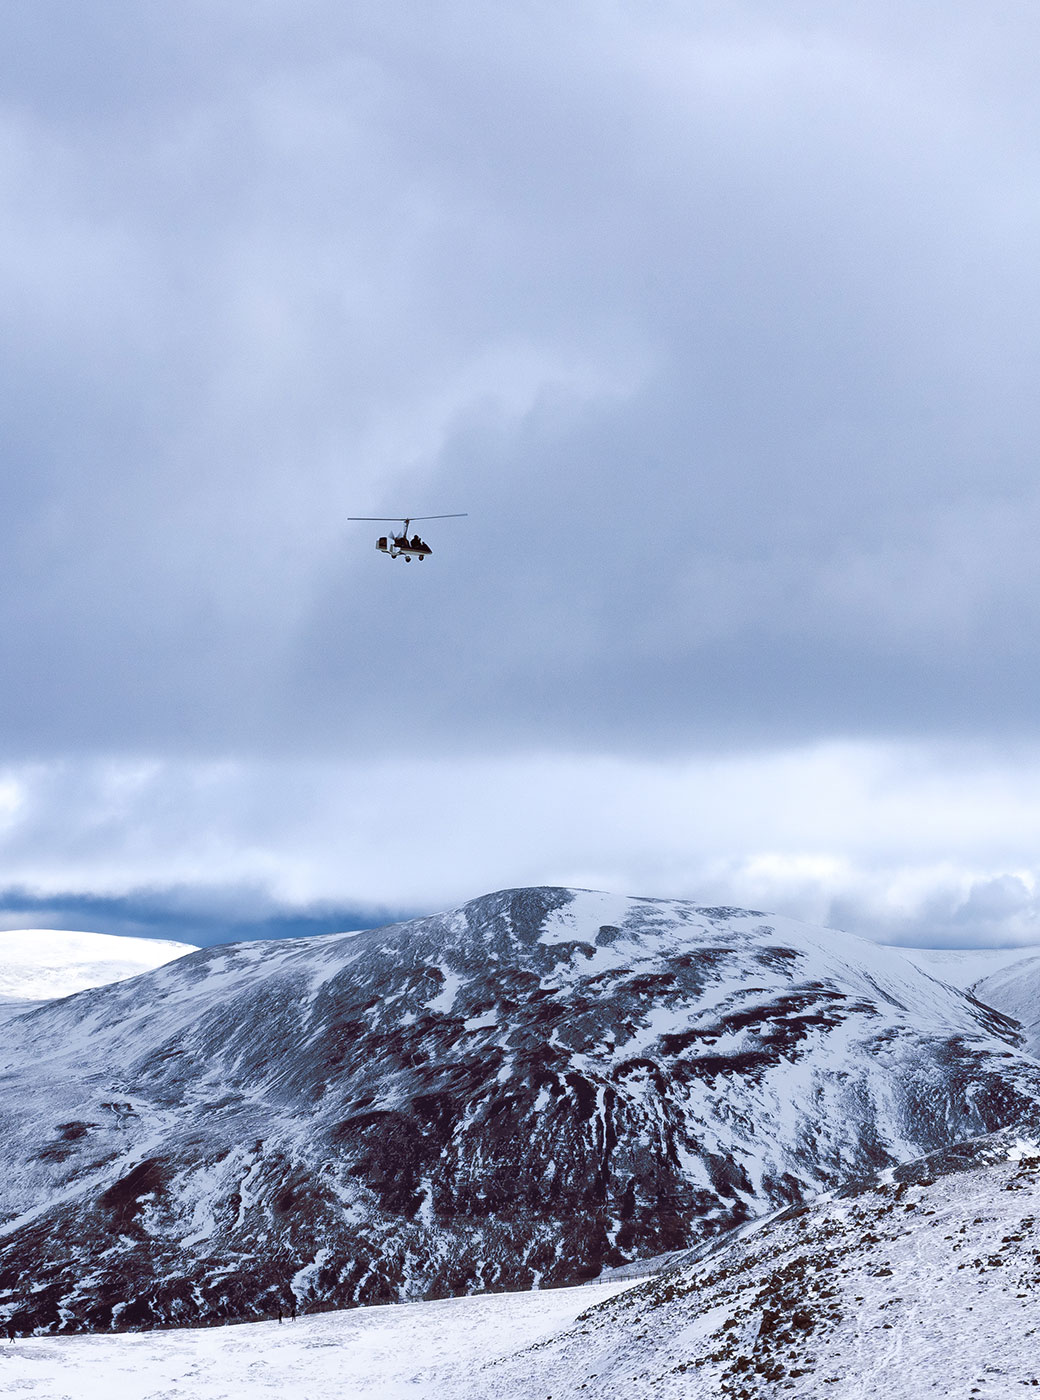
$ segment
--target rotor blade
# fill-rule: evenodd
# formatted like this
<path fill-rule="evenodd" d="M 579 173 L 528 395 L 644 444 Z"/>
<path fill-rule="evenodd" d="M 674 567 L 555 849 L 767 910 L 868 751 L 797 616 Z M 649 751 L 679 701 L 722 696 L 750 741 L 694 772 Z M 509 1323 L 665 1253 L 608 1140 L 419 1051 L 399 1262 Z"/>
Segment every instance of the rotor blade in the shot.
<path fill-rule="evenodd" d="M 393 522 L 402 522 L 406 517 L 347 517 L 347 521 L 370 521 Z"/>
<path fill-rule="evenodd" d="M 453 513 L 442 515 L 438 515 L 423 517 L 408 517 L 410 521 L 452 518 L 461 518 L 469 514 L 464 512 L 462 513 Z"/>

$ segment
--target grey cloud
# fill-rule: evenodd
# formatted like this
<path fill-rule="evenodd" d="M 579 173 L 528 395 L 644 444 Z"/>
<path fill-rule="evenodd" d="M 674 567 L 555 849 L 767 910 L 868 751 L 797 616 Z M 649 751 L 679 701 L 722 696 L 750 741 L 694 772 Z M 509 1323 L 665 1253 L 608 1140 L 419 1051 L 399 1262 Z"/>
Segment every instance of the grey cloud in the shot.
<path fill-rule="evenodd" d="M 1034 472 L 1040 339 L 1034 247 L 1037 100 L 1021 57 L 1040 39 L 1040 19 L 1025 5 L 947 6 L 648 7 L 231 5 L 154 8 L 41 4 L 9 26 L 1 170 L 9 196 L 0 233 L 7 332 L 0 386 L 10 406 L 0 550 L 0 716 L 7 753 L 144 752 L 348 754 L 549 745 L 659 751 L 854 736 L 1034 734 L 1040 504 Z M 431 532 L 437 554 L 419 569 L 375 557 L 369 533 L 344 518 L 395 509 L 471 511 Z"/>

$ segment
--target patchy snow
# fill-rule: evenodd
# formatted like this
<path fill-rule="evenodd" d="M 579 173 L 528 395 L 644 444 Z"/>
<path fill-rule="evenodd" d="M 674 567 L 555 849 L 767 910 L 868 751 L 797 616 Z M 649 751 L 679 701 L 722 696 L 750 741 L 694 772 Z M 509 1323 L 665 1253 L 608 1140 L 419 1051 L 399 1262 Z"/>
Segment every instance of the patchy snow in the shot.
<path fill-rule="evenodd" d="M 918 1400 L 923 1395 L 1012 1397 L 1040 1385 L 1040 1324 L 1035 1301 L 1040 1280 L 1040 1153 L 1034 1140 L 1008 1131 L 959 1146 L 754 1221 L 688 1254 L 660 1259 L 656 1277 L 566 1288 L 321 1313 L 290 1322 L 89 1336 L 28 1338 L 0 1346 L 0 1390 L 47 1400 L 264 1400 L 509 1400 L 739 1400 Z"/>
<path fill-rule="evenodd" d="M 304 1302 L 319 1275 L 322 1267 L 329 1257 L 329 1250 L 322 1249 L 317 1252 L 313 1261 L 299 1269 L 292 1277 L 290 1285 L 291 1290 L 298 1302 Z"/>
<path fill-rule="evenodd" d="M 623 924 L 631 911 L 632 899 L 600 891 L 573 890 L 570 902 L 550 914 L 544 921 L 539 937 L 539 943 L 550 946 L 566 942 L 587 939 L 590 932 L 594 933 L 596 926 L 613 926 Z M 671 909 L 671 901 L 639 901 L 644 904 L 665 903 Z"/>
<path fill-rule="evenodd" d="M 511 1293 L 322 1313 L 282 1323 L 266 1322 L 222 1327 L 61 1338 L 34 1338 L 0 1346 L 0 1391 L 48 1400 L 209 1400 L 260 1400 L 267 1395 L 284 1400 L 447 1400 L 485 1365 L 569 1327 L 584 1310 L 633 1285 L 618 1282 L 519 1294 Z"/>
<path fill-rule="evenodd" d="M 437 994 L 426 1001 L 426 1008 L 433 1012 L 446 1015 L 451 1013 L 457 994 L 464 984 L 464 980 L 460 975 L 441 964 L 437 967 L 443 979 L 441 989 Z"/>
<path fill-rule="evenodd" d="M 131 978 L 198 950 L 194 945 L 171 941 L 135 938 L 87 932 L 26 929 L 0 931 L 0 997 L 36 1001 L 60 998 L 88 989 Z"/>
<path fill-rule="evenodd" d="M 375 1303 L 457 1290 L 551 1287 L 700 1241 L 744 1220 L 948 1142 L 1016 1122 L 1040 1101 L 1040 1062 L 1020 1052 L 1015 1027 L 889 947 L 755 911 L 544 889 L 496 892 L 451 914 L 366 933 L 199 950 L 137 978 L 0 1018 L 0 1087 L 5 1118 L 0 1143 L 0 1307 L 20 1331 L 106 1327 L 115 1308 L 123 1326 L 270 1316 L 302 1267 L 311 1304 Z"/>
<path fill-rule="evenodd" d="M 11 1278 L 0 1307 L 22 1336 L 0 1349 L 0 1392 L 82 1400 L 212 1400 L 221 1397 L 452 1400 L 714 1400 L 715 1396 L 910 1400 L 930 1390 L 1009 1396 L 1034 1383 L 1040 1270 L 1040 1062 L 1020 1050 L 1016 1028 L 987 1007 L 1025 1021 L 1040 1008 L 1040 959 L 1034 950 L 903 950 L 751 911 L 545 889 L 498 893 L 452 914 L 370 934 L 196 951 L 185 945 L 68 934 L 57 967 L 102 966 L 108 942 L 178 959 L 142 978 L 44 1006 L 0 989 L 3 1108 L 0 1247 Z M 299 1321 L 73 1337 L 30 1335 L 35 1330 L 272 1313 L 276 1306 L 416 1297 L 451 1287 L 513 1287 L 527 1279 L 536 1291 L 310 1314 Z M 544 1288 L 563 1277 L 584 1277 L 613 1262 L 612 1287 Z M 654 1266 L 639 1257 L 668 1246 L 666 1276 L 633 1288 Z M 502 1212 L 522 1172 L 533 1206 Z M 935 1166 L 895 1164 L 948 1143 Z M 657 1228 L 664 1200 L 676 1217 L 666 1234 Z M 992 1139 L 963 1140 L 1006 1124 Z"/>
<path fill-rule="evenodd" d="M 492 1009 L 479 1015 L 468 1018 L 463 1022 L 463 1026 L 466 1031 L 474 1031 L 495 1028 L 499 1022 L 499 1014 L 497 1010 Z"/>

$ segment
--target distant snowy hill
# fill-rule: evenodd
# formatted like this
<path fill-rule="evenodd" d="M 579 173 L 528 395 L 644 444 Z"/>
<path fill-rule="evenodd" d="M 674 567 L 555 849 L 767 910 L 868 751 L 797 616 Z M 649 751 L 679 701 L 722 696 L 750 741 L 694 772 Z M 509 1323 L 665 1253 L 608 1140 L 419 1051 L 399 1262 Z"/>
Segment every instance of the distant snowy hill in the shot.
<path fill-rule="evenodd" d="M 1040 1055 L 1040 947 L 1024 946 L 1010 949 L 954 950 L 901 949 L 902 954 L 918 967 L 952 985 L 966 990 L 976 999 L 1021 1023 L 1024 1049 L 1034 1055 Z"/>
<path fill-rule="evenodd" d="M 696 1244 L 755 1216 L 980 1133 L 1040 1119 L 1040 1062 L 1020 1050 L 1017 1024 L 911 964 L 898 949 L 752 911 L 543 888 L 498 892 L 452 912 L 360 934 L 199 950 L 144 975 L 17 1014 L 0 1027 L 0 1309 L 20 1330 L 124 1327 L 271 1314 L 280 1306 L 344 1305 L 578 1281 L 630 1260 Z"/>
<path fill-rule="evenodd" d="M 1016 948 L 988 949 L 934 949 L 900 948 L 899 952 L 919 968 L 962 990 L 973 990 L 975 984 L 1024 960 L 1040 956 L 1040 947 L 1027 945 Z"/>
<path fill-rule="evenodd" d="M 132 977 L 198 950 L 195 946 L 184 943 L 79 932 L 38 929 L 0 931 L 0 997 L 33 1000 L 60 998 L 83 990 Z"/>
<path fill-rule="evenodd" d="M 1040 1056 L 1040 957 L 1034 954 L 990 974 L 973 985 L 972 993 L 981 1001 L 1012 1017 L 1021 1023 L 1025 1039 L 1024 1045 L 1032 1054 Z"/>

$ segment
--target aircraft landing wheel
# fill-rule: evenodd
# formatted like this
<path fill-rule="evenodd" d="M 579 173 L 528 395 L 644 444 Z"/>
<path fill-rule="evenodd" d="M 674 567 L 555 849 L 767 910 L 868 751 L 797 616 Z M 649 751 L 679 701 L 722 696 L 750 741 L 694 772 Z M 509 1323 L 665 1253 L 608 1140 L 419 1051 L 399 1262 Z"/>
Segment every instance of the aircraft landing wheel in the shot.
<path fill-rule="evenodd" d="M 420 555 L 419 558 L 419 562 L 423 562 L 426 556 L 424 555 Z"/>
<path fill-rule="evenodd" d="M 411 562 L 411 556 L 409 555 L 405 555 L 406 562 Z"/>

